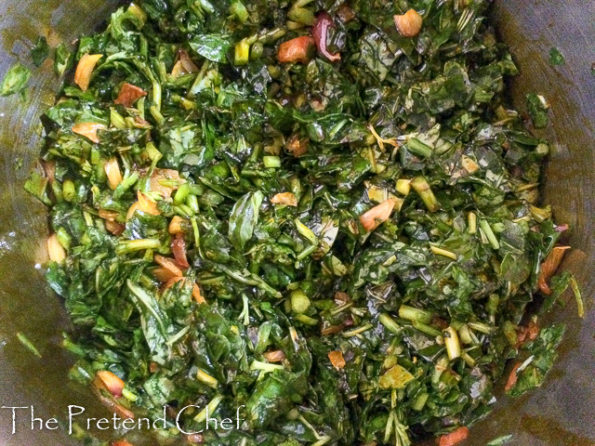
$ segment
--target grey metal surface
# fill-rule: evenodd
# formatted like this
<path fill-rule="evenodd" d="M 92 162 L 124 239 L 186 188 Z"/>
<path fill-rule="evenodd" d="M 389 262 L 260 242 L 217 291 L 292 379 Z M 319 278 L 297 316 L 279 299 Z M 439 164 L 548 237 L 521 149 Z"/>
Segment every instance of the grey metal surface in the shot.
<path fill-rule="evenodd" d="M 500 399 L 493 413 L 474 427 L 468 445 L 483 445 L 487 440 L 509 433 L 514 435 L 513 445 L 576 446 L 595 444 L 593 412 L 595 405 L 595 385 L 592 378 L 595 361 L 593 297 L 595 282 L 593 275 L 593 207 L 595 112 L 595 77 L 592 72 L 595 55 L 595 2 L 572 0 L 563 2 L 551 0 L 501 0 L 496 2 L 494 17 L 503 38 L 510 46 L 522 73 L 511 82 L 512 97 L 520 110 L 524 110 L 524 94 L 530 90 L 543 94 L 551 101 L 551 126 L 542 133 L 557 143 L 546 171 L 544 191 L 547 202 L 551 203 L 558 221 L 569 223 L 572 229 L 569 242 L 577 249 L 565 260 L 564 267 L 576 274 L 582 286 L 586 304 L 587 317 L 581 321 L 572 302 L 555 314 L 554 319 L 566 321 L 569 328 L 558 362 L 543 388 L 518 400 Z M 69 404 L 78 404 L 99 415 L 106 415 L 94 402 L 88 391 L 69 382 L 66 376 L 71 359 L 59 346 L 62 332 L 68 325 L 60 301 L 47 289 L 38 265 L 45 260 L 44 240 L 46 233 L 44 209 L 22 191 L 23 183 L 39 151 L 40 135 L 39 115 L 52 101 L 58 81 L 53 75 L 50 62 L 46 61 L 33 75 L 27 99 L 18 97 L 0 98 L 0 406 L 35 406 L 36 416 L 64 418 Z M 0 0 L 0 77 L 15 60 L 28 61 L 28 52 L 38 35 L 46 36 L 51 45 L 68 42 L 99 27 L 117 2 L 105 0 L 33 1 Z M 30 430 L 27 411 L 22 411 L 16 434 L 11 436 L 11 411 L 0 408 L 0 445 L 15 446 L 67 445 L 77 443 L 61 431 Z M 25 333 L 38 347 L 42 354 L 41 360 L 25 350 L 15 337 L 17 330 Z M 557 47 L 566 57 L 565 66 L 553 67 L 547 63 L 551 47 Z"/>

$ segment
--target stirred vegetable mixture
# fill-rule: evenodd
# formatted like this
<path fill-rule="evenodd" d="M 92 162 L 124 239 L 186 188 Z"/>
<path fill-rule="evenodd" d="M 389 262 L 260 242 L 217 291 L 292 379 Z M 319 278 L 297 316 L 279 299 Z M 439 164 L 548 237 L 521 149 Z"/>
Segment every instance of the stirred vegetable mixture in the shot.
<path fill-rule="evenodd" d="M 26 187 L 50 207 L 48 282 L 63 299 L 76 329 L 63 344 L 79 357 L 71 377 L 92 386 L 102 402 L 123 417 L 160 417 L 166 405 L 171 429 L 156 432 L 157 438 L 184 438 L 172 423 L 180 410 L 192 404 L 204 409 L 184 410 L 179 419 L 185 432 L 204 430 L 207 406 L 212 417 L 234 419 L 240 407 L 240 429 L 208 429 L 187 439 L 212 445 L 385 444 L 406 445 L 430 435 L 451 446 L 467 438 L 469 426 L 493 407 L 495 382 L 503 376 L 507 359 L 517 358 L 505 388 L 513 395 L 540 385 L 553 361 L 565 327 L 540 328 L 536 318 L 520 323 L 527 305 L 541 293 L 550 309 L 573 278 L 567 273 L 552 278 L 567 248 L 555 244 L 567 227 L 553 224 L 549 207 L 537 206 L 540 165 L 549 145 L 528 133 L 519 114 L 506 105 L 504 79 L 518 71 L 486 20 L 487 0 L 336 1 L 320 0 L 144 0 L 114 12 L 104 32 L 80 38 L 73 55 L 62 45 L 54 53 L 56 72 L 69 74 L 58 101 L 44 116 L 48 136 L 42 155 L 43 171 L 33 174 Z M 541 127 L 547 123 L 547 107 L 538 99 L 529 101 Z"/>

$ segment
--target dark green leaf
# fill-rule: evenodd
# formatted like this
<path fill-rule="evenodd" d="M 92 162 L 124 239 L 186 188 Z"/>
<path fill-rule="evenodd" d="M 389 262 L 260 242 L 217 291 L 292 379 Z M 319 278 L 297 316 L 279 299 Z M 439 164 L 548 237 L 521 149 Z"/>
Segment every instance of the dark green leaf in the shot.
<path fill-rule="evenodd" d="M 225 36 L 218 34 L 209 34 L 196 36 L 189 42 L 191 48 L 199 55 L 213 62 L 226 62 L 226 56 L 231 46 L 231 41 Z"/>
<path fill-rule="evenodd" d="M 31 51 L 31 55 L 34 65 L 38 67 L 42 64 L 49 55 L 50 48 L 45 37 L 40 36 L 37 40 L 35 45 Z"/>

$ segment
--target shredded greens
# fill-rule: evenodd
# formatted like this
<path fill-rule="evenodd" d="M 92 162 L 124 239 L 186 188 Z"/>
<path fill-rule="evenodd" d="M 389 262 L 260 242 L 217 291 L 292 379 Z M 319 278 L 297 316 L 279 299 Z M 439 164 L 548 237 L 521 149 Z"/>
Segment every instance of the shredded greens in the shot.
<path fill-rule="evenodd" d="M 560 325 L 536 333 L 520 324 L 526 307 L 547 284 L 541 268 L 563 231 L 552 222 L 550 210 L 537 206 L 540 167 L 549 145 L 525 131 L 521 117 L 504 101 L 505 77 L 517 74 L 516 65 L 485 19 L 489 1 L 326 1 L 206 1 L 143 0 L 114 12 L 104 32 L 81 37 L 73 54 L 63 45 L 55 50 L 55 71 L 60 75 L 75 67 L 54 106 L 43 116 L 47 131 L 40 171 L 31 176 L 26 188 L 50 207 L 48 282 L 62 298 L 77 331 L 65 337 L 64 346 L 78 357 L 71 378 L 93 386 L 104 403 L 121 414 L 160 417 L 164 404 L 173 415 L 191 403 L 204 410 L 184 411 L 179 421 L 186 432 L 205 429 L 205 407 L 218 419 L 243 417 L 238 430 L 204 430 L 199 439 L 209 445 L 387 444 L 406 445 L 430 435 L 443 435 L 448 445 L 467 437 L 466 427 L 487 413 L 494 404 L 494 383 L 502 376 L 507 359 L 531 354 L 510 393 L 517 394 L 542 383 L 564 330 Z M 527 101 L 536 128 L 547 125 L 547 105 L 533 94 Z M 14 72 L 2 92 L 21 88 L 28 76 Z M 564 278 L 555 280 L 548 308 L 556 302 Z M 39 64 L 47 52 L 41 40 L 34 53 Z M 182 435 L 174 428 L 158 432 L 161 439 Z"/>

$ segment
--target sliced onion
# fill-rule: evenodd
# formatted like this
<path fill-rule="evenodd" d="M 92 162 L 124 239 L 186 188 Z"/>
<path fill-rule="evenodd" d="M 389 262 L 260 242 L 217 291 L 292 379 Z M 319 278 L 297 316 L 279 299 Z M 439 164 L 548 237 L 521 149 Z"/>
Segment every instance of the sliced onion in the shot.
<path fill-rule="evenodd" d="M 340 53 L 331 54 L 327 48 L 327 35 L 328 29 L 335 26 L 331 16 L 326 12 L 322 12 L 317 15 L 316 21 L 312 30 L 312 34 L 318 51 L 330 61 L 333 62 L 340 61 L 341 57 Z"/>

